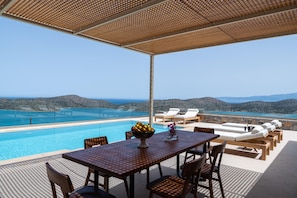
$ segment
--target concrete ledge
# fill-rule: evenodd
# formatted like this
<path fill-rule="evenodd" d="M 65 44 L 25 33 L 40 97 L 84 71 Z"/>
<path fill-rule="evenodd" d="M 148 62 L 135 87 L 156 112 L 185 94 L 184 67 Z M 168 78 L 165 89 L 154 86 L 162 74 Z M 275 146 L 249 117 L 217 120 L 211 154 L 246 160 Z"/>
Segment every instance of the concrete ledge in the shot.
<path fill-rule="evenodd" d="M 221 115 L 209 114 L 199 113 L 201 123 L 202 122 L 211 123 L 222 124 L 227 122 L 238 123 L 256 125 L 262 125 L 263 123 L 270 122 L 275 119 L 278 119 L 281 123 L 282 121 L 282 129 L 289 130 L 297 131 L 297 119 L 284 119 L 278 118 L 258 117 L 239 116 L 231 115 Z"/>

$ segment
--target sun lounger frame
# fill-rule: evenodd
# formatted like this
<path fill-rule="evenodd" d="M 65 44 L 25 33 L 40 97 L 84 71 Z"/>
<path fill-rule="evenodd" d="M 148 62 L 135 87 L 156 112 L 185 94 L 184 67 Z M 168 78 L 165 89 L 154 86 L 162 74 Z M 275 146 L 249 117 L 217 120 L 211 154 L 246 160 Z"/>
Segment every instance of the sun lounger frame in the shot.
<path fill-rule="evenodd" d="M 225 141 L 227 142 L 227 144 L 240 146 L 259 149 L 262 151 L 262 154 L 260 158 L 262 160 L 266 160 L 266 156 L 270 154 L 270 142 L 266 140 L 261 140 L 255 139 L 244 141 L 235 141 L 219 139 L 218 138 L 211 141 L 213 142 L 222 143 Z"/>
<path fill-rule="evenodd" d="M 178 118 L 174 117 L 174 122 L 183 121 L 183 124 L 186 124 L 187 121 L 195 121 L 200 122 L 200 116 L 195 116 L 197 117 L 190 117 Z"/>
<path fill-rule="evenodd" d="M 158 117 L 158 119 L 162 119 L 163 124 L 164 123 L 166 119 L 173 120 L 174 119 L 174 115 L 155 115 L 154 118 L 156 123 Z"/>

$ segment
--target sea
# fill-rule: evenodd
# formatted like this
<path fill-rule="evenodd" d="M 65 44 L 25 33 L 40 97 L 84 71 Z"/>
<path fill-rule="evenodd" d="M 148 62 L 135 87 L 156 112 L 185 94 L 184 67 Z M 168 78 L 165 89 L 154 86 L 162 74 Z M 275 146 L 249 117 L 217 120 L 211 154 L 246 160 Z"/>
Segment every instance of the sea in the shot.
<path fill-rule="evenodd" d="M 25 125 L 40 124 L 55 123 L 77 121 L 83 121 L 98 120 L 123 118 L 136 117 L 149 116 L 149 112 L 141 112 L 137 111 L 116 109 L 104 108 L 65 108 L 61 110 L 53 112 L 34 112 L 14 110 L 0 110 L 0 127 L 16 126 Z M 291 119 L 297 119 L 297 114 L 268 114 L 253 112 L 236 112 L 214 111 L 209 112 L 203 112 L 206 113 L 214 114 L 237 115 L 246 116 L 265 117 Z M 109 102 L 118 105 L 134 102 L 144 102 L 148 100 L 134 99 L 103 99 Z"/>

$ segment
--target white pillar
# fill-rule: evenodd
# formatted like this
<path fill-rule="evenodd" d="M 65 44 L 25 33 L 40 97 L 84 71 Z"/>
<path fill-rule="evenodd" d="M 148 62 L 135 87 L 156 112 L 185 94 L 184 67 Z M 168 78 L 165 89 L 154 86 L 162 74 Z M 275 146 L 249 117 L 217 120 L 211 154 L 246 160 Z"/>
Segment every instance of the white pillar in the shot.
<path fill-rule="evenodd" d="M 149 107 L 150 105 L 149 114 L 149 123 L 152 127 L 153 123 L 153 106 L 154 98 L 153 94 L 154 82 L 154 55 L 150 55 L 150 87 L 149 100 L 150 104 Z"/>

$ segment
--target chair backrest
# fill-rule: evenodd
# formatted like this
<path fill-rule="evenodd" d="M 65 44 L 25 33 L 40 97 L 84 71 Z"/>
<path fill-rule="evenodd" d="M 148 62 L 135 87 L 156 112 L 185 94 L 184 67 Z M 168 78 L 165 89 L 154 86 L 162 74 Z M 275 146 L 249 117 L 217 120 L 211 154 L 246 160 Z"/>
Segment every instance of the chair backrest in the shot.
<path fill-rule="evenodd" d="M 127 131 L 126 133 L 125 131 L 125 136 L 126 140 L 131 139 L 133 137 L 133 133 L 131 131 Z"/>
<path fill-rule="evenodd" d="M 186 195 L 188 187 L 189 186 L 191 182 L 195 181 L 194 184 L 195 185 L 197 186 L 201 171 L 202 166 L 203 167 L 205 160 L 206 157 L 204 153 L 200 158 L 185 163 L 183 170 L 181 174 L 182 177 L 185 181 L 182 195 Z"/>
<path fill-rule="evenodd" d="M 211 156 L 212 158 L 211 163 L 212 161 L 211 168 L 211 172 L 212 174 L 215 168 L 216 166 L 219 171 L 220 167 L 220 166 L 223 154 L 225 149 L 226 143 L 226 142 L 225 140 L 222 144 L 216 145 L 212 147 Z"/>
<path fill-rule="evenodd" d="M 85 149 L 90 148 L 96 145 L 103 145 L 108 144 L 108 141 L 106 136 L 100 136 L 102 137 L 98 137 L 86 139 L 84 141 L 84 147 Z"/>
<path fill-rule="evenodd" d="M 53 195 L 53 198 L 57 198 L 57 195 L 55 185 L 61 186 L 60 187 L 64 198 L 68 198 L 70 193 L 74 191 L 74 188 L 69 176 L 65 174 L 61 173 L 57 171 L 47 162 L 46 163 L 46 168 L 49 181 L 50 181 Z"/>
<path fill-rule="evenodd" d="M 212 128 L 196 127 L 194 127 L 194 132 L 201 132 L 214 134 L 215 130 Z M 203 144 L 203 150 L 205 154 L 210 148 L 210 142 L 206 142 L 208 143 Z"/>

